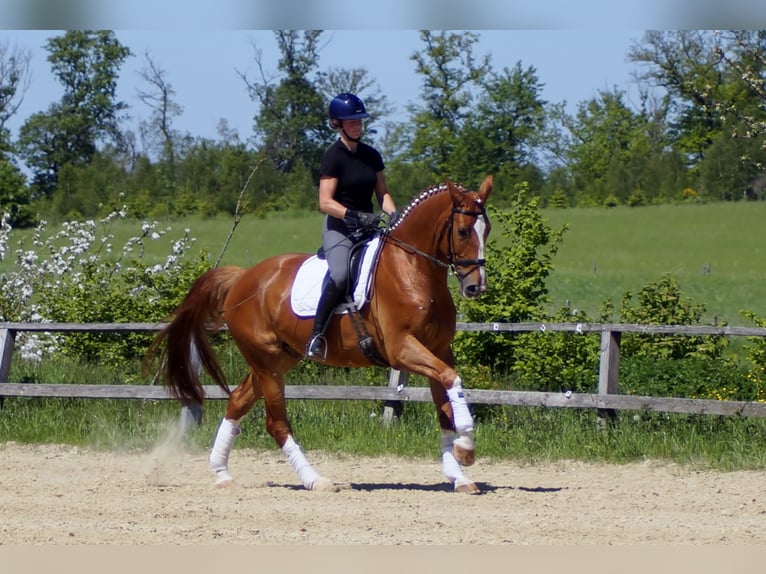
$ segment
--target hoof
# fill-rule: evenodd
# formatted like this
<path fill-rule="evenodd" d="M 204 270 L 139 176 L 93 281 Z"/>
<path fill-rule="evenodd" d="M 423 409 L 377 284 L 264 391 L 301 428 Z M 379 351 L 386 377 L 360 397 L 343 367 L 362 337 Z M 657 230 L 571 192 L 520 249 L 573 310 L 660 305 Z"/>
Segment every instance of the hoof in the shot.
<path fill-rule="evenodd" d="M 336 485 L 330 480 L 323 477 L 318 477 L 311 485 L 310 490 L 320 492 L 339 492 L 341 488 Z"/>
<path fill-rule="evenodd" d="M 470 466 L 474 464 L 475 460 L 475 446 L 473 441 L 469 435 L 462 435 L 453 442 L 453 454 L 458 463 L 463 466 Z"/>
<path fill-rule="evenodd" d="M 215 487 L 220 489 L 227 488 L 232 488 L 236 486 L 233 478 L 230 473 L 226 470 L 216 472 L 216 478 Z"/>
<path fill-rule="evenodd" d="M 480 494 L 480 490 L 476 484 L 472 481 L 461 481 L 455 483 L 455 492 L 470 494 Z"/>

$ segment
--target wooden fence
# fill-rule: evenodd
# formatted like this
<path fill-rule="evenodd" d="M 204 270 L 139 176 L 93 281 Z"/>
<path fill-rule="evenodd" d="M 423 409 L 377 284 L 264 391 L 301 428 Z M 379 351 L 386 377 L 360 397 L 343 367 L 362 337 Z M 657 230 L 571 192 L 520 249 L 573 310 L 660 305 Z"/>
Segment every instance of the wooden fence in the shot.
<path fill-rule="evenodd" d="M 539 331 L 546 332 L 600 333 L 600 362 L 597 393 L 564 393 L 521 391 L 465 390 L 469 403 L 526 406 L 597 409 L 601 413 L 628 410 L 717 415 L 766 417 L 765 403 L 624 395 L 619 394 L 619 373 L 620 341 L 622 333 L 657 334 L 683 336 L 733 336 L 766 337 L 766 328 L 735 327 L 580 323 L 457 323 L 458 330 L 491 332 L 499 334 Z M 157 332 L 163 324 L 147 323 L 22 323 L 0 322 L 0 397 L 44 397 L 134 399 L 162 400 L 171 398 L 161 385 L 31 384 L 9 382 L 9 376 L 16 332 Z M 312 385 L 287 385 L 286 392 L 287 399 L 344 400 L 366 400 L 385 401 L 384 420 L 390 421 L 400 406 L 408 401 L 431 401 L 430 390 L 424 387 L 409 387 L 407 373 L 391 370 L 388 385 L 379 387 Z M 226 394 L 216 386 L 204 386 L 207 399 L 227 399 Z"/>

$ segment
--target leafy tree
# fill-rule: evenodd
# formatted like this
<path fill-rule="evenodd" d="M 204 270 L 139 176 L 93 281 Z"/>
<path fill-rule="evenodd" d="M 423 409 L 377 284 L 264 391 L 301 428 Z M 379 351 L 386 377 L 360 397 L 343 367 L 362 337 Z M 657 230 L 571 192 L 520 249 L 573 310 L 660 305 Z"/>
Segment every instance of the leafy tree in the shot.
<path fill-rule="evenodd" d="M 51 213 L 64 220 L 78 220 L 103 215 L 110 204 L 112 197 L 116 199 L 126 179 L 123 171 L 113 162 L 109 156 L 97 153 L 88 164 L 84 165 L 65 164 L 59 172 L 57 186 L 49 202 Z"/>
<path fill-rule="evenodd" d="M 401 158 L 396 158 L 386 164 L 386 177 L 389 190 L 394 200 L 397 205 L 404 205 L 420 192 L 435 184 L 435 179 L 434 174 L 422 169 L 419 165 Z"/>
<path fill-rule="evenodd" d="M 211 216 L 217 213 L 234 213 L 239 194 L 256 163 L 256 156 L 237 137 L 218 141 L 199 138 L 188 142 L 179 149 L 179 158 L 176 165 L 177 190 L 169 205 L 172 215 L 181 215 L 196 213 L 206 216 Z M 257 190 L 259 183 L 253 182 L 252 187 Z"/>
<path fill-rule="evenodd" d="M 0 48 L 0 216 L 7 212 L 10 216 L 10 223 L 15 226 L 25 226 L 31 224 L 33 220 L 32 212 L 29 206 L 29 191 L 26 185 L 26 177 L 17 166 L 13 157 L 13 148 L 9 131 L 6 127 L 7 122 L 16 114 L 29 85 L 29 66 L 30 56 L 29 52 L 16 48 L 10 48 L 7 43 L 1 43 Z"/>
<path fill-rule="evenodd" d="M 17 227 L 26 227 L 34 223 L 34 216 L 29 203 L 29 198 L 25 175 L 21 171 L 8 156 L 0 155 L 0 217 L 4 213 L 9 214 L 11 224 Z"/>
<path fill-rule="evenodd" d="M 706 152 L 706 156 L 700 163 L 697 174 L 698 188 L 704 192 L 705 197 L 715 200 L 727 201 L 743 199 L 747 189 L 753 180 L 763 173 L 762 165 L 766 165 L 766 151 L 761 140 L 744 137 L 735 137 L 727 125 L 720 133 L 714 136 Z M 743 162 L 744 157 L 749 160 Z"/>
<path fill-rule="evenodd" d="M 278 171 L 287 174 L 301 166 L 310 170 L 317 178 L 321 156 L 332 134 L 327 118 L 326 101 L 317 84 L 316 78 L 318 63 L 318 43 L 322 30 L 299 31 L 295 30 L 274 31 L 281 57 L 277 66 L 282 77 L 277 82 L 265 76 L 260 51 L 256 49 L 255 59 L 262 73 L 258 83 L 249 80 L 244 74 L 240 74 L 246 85 L 252 100 L 258 103 L 259 109 L 255 119 L 254 130 L 259 149 L 271 160 Z"/>
<path fill-rule="evenodd" d="M 671 107 L 673 135 L 677 146 L 686 154 L 691 166 L 696 168 L 702 163 L 710 147 L 725 132 L 730 136 L 760 136 L 759 141 L 763 143 L 766 94 L 763 85 L 763 74 L 766 69 L 766 34 L 762 31 L 729 31 L 719 32 L 692 30 L 675 31 L 648 31 L 641 43 L 632 47 L 628 55 L 629 60 L 647 65 L 639 78 L 666 91 Z"/>
<path fill-rule="evenodd" d="M 33 173 L 33 182 L 39 195 L 47 198 L 55 189 L 58 173 L 65 164 L 86 165 L 95 156 L 100 142 L 118 142 L 120 137 L 118 126 L 119 113 L 127 106 L 116 99 L 116 87 L 120 66 L 131 53 L 128 48 L 122 45 L 111 31 L 71 30 L 60 36 L 49 39 L 46 46 L 54 75 L 64 87 L 64 95 L 60 101 L 51 105 L 47 111 L 33 114 L 20 129 L 19 143 L 20 153 Z"/>
<path fill-rule="evenodd" d="M 570 170 L 566 166 L 560 165 L 553 165 L 545 175 L 545 180 L 541 189 L 540 193 L 544 206 L 561 208 L 574 206 L 576 202 L 574 194 L 574 187 Z"/>
<path fill-rule="evenodd" d="M 491 74 L 483 84 L 483 90 L 478 102 L 474 116 L 480 134 L 487 142 L 487 153 L 483 160 L 475 157 L 475 163 L 482 168 L 478 174 L 499 173 L 502 167 L 508 165 L 521 166 L 534 159 L 534 149 L 545 123 L 545 106 L 547 102 L 541 98 L 543 86 L 537 76 L 537 71 L 532 66 L 523 70 L 519 61 L 512 69 L 504 68 L 502 74 Z"/>
<path fill-rule="evenodd" d="M 425 49 L 414 53 L 411 58 L 416 64 L 416 72 L 423 77 L 419 103 L 408 106 L 411 117 L 412 134 L 406 159 L 416 162 L 439 178 L 447 175 L 453 178 L 468 181 L 469 174 L 453 173 L 453 167 L 450 161 L 457 147 L 461 132 L 470 113 L 471 105 L 475 92 L 490 70 L 489 56 L 485 56 L 476 61 L 473 51 L 479 37 L 473 32 L 436 32 L 425 30 L 420 32 L 421 39 L 425 45 Z"/>
<path fill-rule="evenodd" d="M 150 110 L 150 118 L 141 123 L 141 132 L 150 150 L 158 150 L 161 161 L 166 162 L 172 172 L 175 161 L 175 148 L 178 135 L 173 128 L 173 120 L 183 112 L 183 108 L 173 99 L 175 91 L 167 79 L 167 72 L 163 69 L 146 52 L 144 56 L 145 65 L 140 72 L 141 79 L 147 84 L 147 88 L 137 90 L 138 97 Z"/>
<path fill-rule="evenodd" d="M 622 203 L 627 203 L 630 197 L 639 189 L 654 196 L 653 191 L 647 190 L 646 167 L 652 158 L 664 153 L 661 143 L 652 141 L 653 125 L 646 115 L 634 112 L 624 103 L 624 92 L 616 89 L 612 91 L 600 91 L 598 96 L 579 104 L 576 115 L 572 117 L 565 115 L 562 118 L 570 138 L 565 152 L 568 166 L 574 178 L 578 204 L 602 205 L 608 201 Z"/>
<path fill-rule="evenodd" d="M 29 72 L 30 54 L 27 50 L 23 50 L 16 47 L 12 48 L 5 42 L 0 44 L 0 151 L 7 151 L 3 148 L 9 143 L 8 131 L 6 127 L 7 122 L 16 114 L 22 102 L 29 85 L 30 76 Z"/>
<path fill-rule="evenodd" d="M 742 82 L 742 90 L 753 103 L 751 109 L 738 111 L 737 117 L 743 122 L 747 136 L 763 136 L 766 131 L 766 120 L 763 113 L 763 106 L 766 101 L 766 87 L 763 80 L 763 76 L 766 69 L 766 30 L 731 30 L 719 33 L 716 37 L 715 53 L 736 78 Z"/>

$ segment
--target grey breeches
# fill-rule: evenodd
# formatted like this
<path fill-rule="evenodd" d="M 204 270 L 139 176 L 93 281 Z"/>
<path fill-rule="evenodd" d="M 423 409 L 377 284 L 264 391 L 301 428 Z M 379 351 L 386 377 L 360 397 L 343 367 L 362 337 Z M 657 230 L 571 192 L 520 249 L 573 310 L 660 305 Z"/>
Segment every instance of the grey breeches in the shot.
<path fill-rule="evenodd" d="M 328 229 L 328 219 L 326 216 L 323 226 L 323 231 L 322 236 L 324 252 L 328 263 L 328 271 L 330 276 L 340 290 L 345 291 L 348 282 L 349 262 L 350 252 L 353 245 L 351 241 L 341 231 L 334 229 Z"/>

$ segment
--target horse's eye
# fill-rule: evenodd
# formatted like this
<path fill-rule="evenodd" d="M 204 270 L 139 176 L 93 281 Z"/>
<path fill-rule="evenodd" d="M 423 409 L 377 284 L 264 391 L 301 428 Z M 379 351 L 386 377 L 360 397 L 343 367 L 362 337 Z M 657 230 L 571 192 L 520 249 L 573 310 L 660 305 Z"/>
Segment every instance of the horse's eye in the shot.
<path fill-rule="evenodd" d="M 470 229 L 466 227 L 459 227 L 458 229 L 458 233 L 461 238 L 464 239 L 468 238 L 470 234 Z"/>

